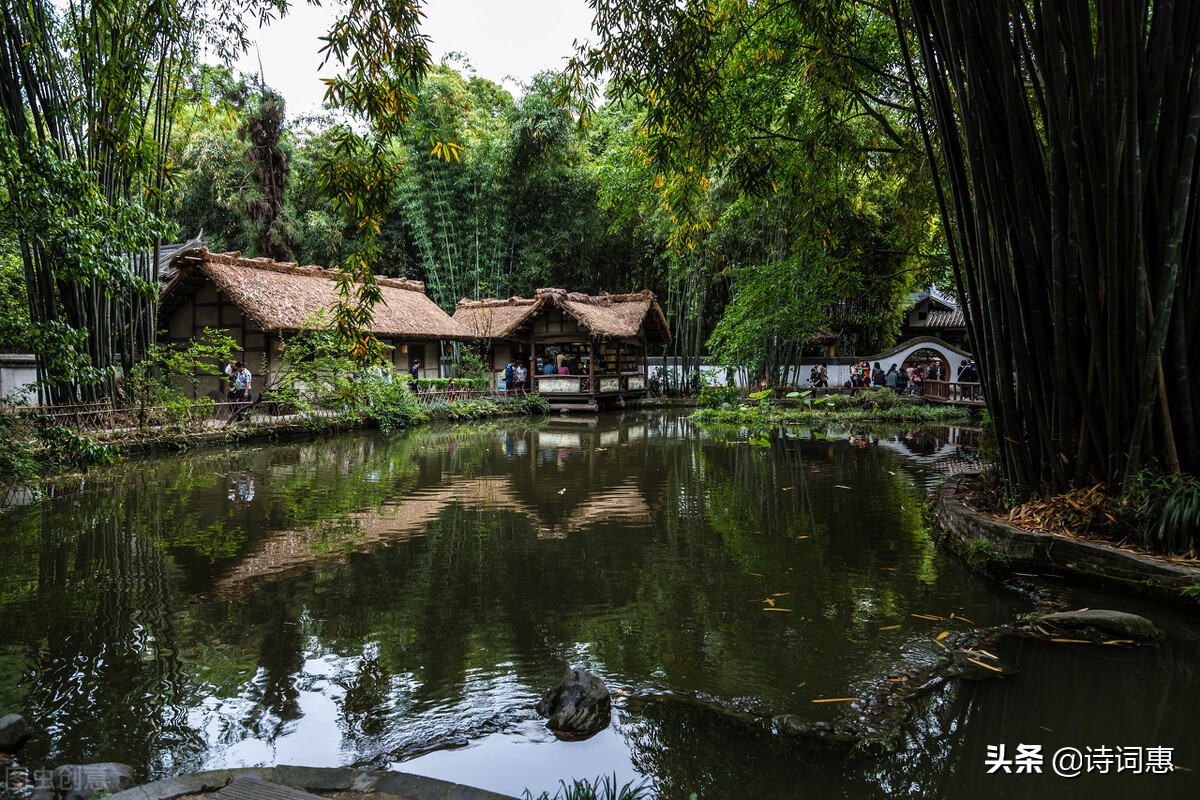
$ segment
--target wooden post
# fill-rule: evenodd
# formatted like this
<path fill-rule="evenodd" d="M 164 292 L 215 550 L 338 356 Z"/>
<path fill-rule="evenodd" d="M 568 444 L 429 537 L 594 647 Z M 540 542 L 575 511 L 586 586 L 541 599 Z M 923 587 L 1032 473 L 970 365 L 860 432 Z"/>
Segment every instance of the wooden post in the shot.
<path fill-rule="evenodd" d="M 594 338 L 589 338 L 588 390 L 594 393 L 596 388 L 595 383 L 596 361 L 598 354 L 597 340 Z"/>
<path fill-rule="evenodd" d="M 536 334 L 537 320 L 536 315 L 532 322 L 530 333 L 530 350 L 528 355 L 527 378 L 531 391 L 536 390 L 538 386 L 538 381 L 535 377 L 536 367 Z M 521 390 L 524 391 L 524 386 Z"/>

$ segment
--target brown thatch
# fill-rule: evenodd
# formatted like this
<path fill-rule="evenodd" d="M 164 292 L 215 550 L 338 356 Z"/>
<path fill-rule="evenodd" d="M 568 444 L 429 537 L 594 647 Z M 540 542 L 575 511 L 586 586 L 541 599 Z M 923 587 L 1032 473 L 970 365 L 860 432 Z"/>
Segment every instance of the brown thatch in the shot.
<path fill-rule="evenodd" d="M 213 254 L 204 248 L 193 248 L 177 254 L 174 260 L 175 274 L 160 295 L 160 318 L 164 318 L 207 279 L 265 332 L 294 333 L 306 327 L 320 311 L 329 312 L 339 300 L 335 271 L 260 258 L 244 258 L 238 253 Z M 414 340 L 449 339 L 469 339 L 473 337 L 425 295 L 423 282 L 377 276 L 382 299 L 374 308 L 374 319 L 369 331 L 377 336 Z"/>
<path fill-rule="evenodd" d="M 544 288 L 537 291 L 534 299 L 513 297 L 507 300 L 486 299 L 481 301 L 460 300 L 453 318 L 482 338 L 502 339 L 511 337 L 537 313 L 556 307 L 574 319 L 597 338 L 634 338 L 643 330 L 650 341 L 659 342 L 670 341 L 669 327 L 664 314 L 653 293 L 647 290 L 635 293 L 612 295 L 605 293 L 598 295 L 571 293 L 555 288 Z"/>
<path fill-rule="evenodd" d="M 480 339 L 505 339 L 514 337 L 517 330 L 539 309 L 540 305 L 537 300 L 513 297 L 506 300 L 486 299 L 481 301 L 459 300 L 452 320 Z"/>

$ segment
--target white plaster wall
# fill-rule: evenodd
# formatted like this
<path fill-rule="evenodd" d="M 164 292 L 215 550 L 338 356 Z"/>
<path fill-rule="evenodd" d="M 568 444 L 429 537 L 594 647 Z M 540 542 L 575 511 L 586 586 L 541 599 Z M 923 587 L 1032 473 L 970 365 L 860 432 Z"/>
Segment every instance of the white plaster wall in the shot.
<path fill-rule="evenodd" d="M 0 399 L 19 404 L 36 404 L 36 391 L 27 388 L 36 383 L 36 357 L 31 354 L 0 354 Z"/>

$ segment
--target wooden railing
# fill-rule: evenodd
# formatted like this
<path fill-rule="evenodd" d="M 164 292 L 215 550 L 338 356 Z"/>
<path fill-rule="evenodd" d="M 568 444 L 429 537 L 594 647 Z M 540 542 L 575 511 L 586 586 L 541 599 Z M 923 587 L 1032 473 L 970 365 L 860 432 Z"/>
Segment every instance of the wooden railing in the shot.
<path fill-rule="evenodd" d="M 921 395 L 927 400 L 933 402 L 967 405 L 986 405 L 982 393 L 981 383 L 976 382 L 952 382 L 927 379 L 921 382 Z"/>
<path fill-rule="evenodd" d="M 223 402 L 207 405 L 182 404 L 176 407 L 158 406 L 115 406 L 109 401 L 95 403 L 21 408 L 21 413 L 34 413 L 53 424 L 65 425 L 83 432 L 97 432 L 128 428 L 160 427 L 165 425 L 196 424 L 214 420 L 228 420 L 248 404 Z"/>

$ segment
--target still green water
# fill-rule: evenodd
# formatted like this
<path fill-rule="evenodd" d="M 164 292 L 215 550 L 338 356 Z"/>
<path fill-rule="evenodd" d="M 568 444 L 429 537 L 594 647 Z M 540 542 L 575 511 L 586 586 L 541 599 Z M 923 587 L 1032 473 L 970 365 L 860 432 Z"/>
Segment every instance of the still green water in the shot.
<path fill-rule="evenodd" d="M 89 477 L 36 504 L 0 515 L 0 713 L 23 713 L 37 732 L 19 759 L 29 769 L 100 760 L 126 761 L 145 779 L 218 767 L 289 764 L 400 769 L 510 793 L 556 788 L 559 780 L 616 773 L 619 782 L 647 778 L 662 798 L 895 797 L 1195 797 L 1198 774 L 1054 776 L 1048 758 L 1060 747 L 1174 747 L 1173 763 L 1200 771 L 1195 721 L 1200 718 L 1200 640 L 1193 619 L 1160 607 L 1044 581 L 1070 605 L 1107 606 L 1148 614 L 1171 634 L 1160 647 L 1135 651 L 1011 641 L 1000 652 L 1022 672 L 1014 678 L 942 689 L 922 704 L 905 739 L 892 751 L 844 755 L 746 728 L 698 704 L 617 705 L 612 726 L 587 742 L 557 742 L 531 710 L 539 696 L 571 666 L 587 667 L 616 690 L 665 690 L 766 713 L 834 720 L 850 708 L 811 701 L 852 696 L 873 683 L 935 656 L 940 631 L 1005 622 L 1031 606 L 1022 594 L 973 574 L 933 543 L 922 520 L 922 499 L 946 471 L 959 468 L 971 433 L 949 429 L 879 435 L 778 432 L 765 439 L 697 430 L 679 415 L 642 413 L 569 420 L 428 428 L 392 437 L 373 434 L 143 459 Z M 987 774 L 987 747 L 1041 743 L 1047 756 L 1043 775 Z"/>

